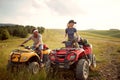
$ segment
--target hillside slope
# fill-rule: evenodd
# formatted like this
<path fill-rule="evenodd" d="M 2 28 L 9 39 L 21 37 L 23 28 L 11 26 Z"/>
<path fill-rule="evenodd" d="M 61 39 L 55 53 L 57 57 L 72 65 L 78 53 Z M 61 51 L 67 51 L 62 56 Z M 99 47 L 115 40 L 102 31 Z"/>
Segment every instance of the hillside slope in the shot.
<path fill-rule="evenodd" d="M 93 46 L 93 52 L 96 56 L 97 62 L 97 68 L 92 72 L 91 70 L 90 75 L 88 80 L 120 80 L 120 46 L 120 38 L 110 37 L 110 36 L 98 34 L 97 31 L 93 33 L 94 32 L 84 31 L 79 31 L 79 34 L 84 38 L 88 39 L 88 40 Z M 43 71 L 37 75 L 32 75 L 32 76 L 28 74 L 18 73 L 20 74 L 12 74 L 7 72 L 6 69 L 7 60 L 8 60 L 10 52 L 14 49 L 18 48 L 18 45 L 22 43 L 25 39 L 26 38 L 13 38 L 8 40 L 2 41 L 0 41 L 0 80 L 34 80 L 74 80 L 74 79 L 73 75 L 68 72 L 61 74 L 63 73 L 59 73 L 59 75 L 55 75 L 57 76 L 53 79 L 53 78 L 48 79 L 47 77 L 46 79 L 46 73 L 45 75 L 44 71 Z M 44 43 L 46 43 L 50 48 L 51 49 L 59 48 L 65 46 L 61 43 L 64 38 L 64 31 L 62 30 L 46 30 L 44 34 L 43 35 L 43 39 Z M 32 45 L 32 41 L 30 41 L 30 42 L 25 45 Z"/>
<path fill-rule="evenodd" d="M 108 36 L 113 37 L 120 38 L 120 30 L 88 30 L 90 31 L 86 31 L 91 33 L 98 34 Z"/>

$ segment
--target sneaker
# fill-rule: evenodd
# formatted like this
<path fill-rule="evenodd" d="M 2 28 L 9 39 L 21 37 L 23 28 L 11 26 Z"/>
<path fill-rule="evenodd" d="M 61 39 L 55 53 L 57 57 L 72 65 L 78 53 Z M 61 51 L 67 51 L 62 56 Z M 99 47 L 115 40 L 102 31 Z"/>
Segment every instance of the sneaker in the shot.
<path fill-rule="evenodd" d="M 42 69 L 45 65 L 44 63 L 41 63 L 41 64 Z"/>
<path fill-rule="evenodd" d="M 43 60 L 41 58 L 40 62 L 43 63 Z"/>

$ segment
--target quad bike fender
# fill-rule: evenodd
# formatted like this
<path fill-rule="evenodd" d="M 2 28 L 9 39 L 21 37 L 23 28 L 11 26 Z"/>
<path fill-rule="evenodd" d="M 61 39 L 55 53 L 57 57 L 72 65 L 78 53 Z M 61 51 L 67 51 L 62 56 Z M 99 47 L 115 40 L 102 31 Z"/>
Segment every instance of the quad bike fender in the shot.
<path fill-rule="evenodd" d="M 83 46 L 83 50 L 84 49 L 86 54 L 91 54 L 92 52 L 92 45 L 88 46 Z"/>
<path fill-rule="evenodd" d="M 35 56 L 39 59 L 40 59 L 38 55 L 36 53 L 32 52 L 30 53 L 24 53 L 17 55 L 16 54 L 12 56 L 11 61 L 14 62 L 26 62 L 31 58 Z"/>
<path fill-rule="evenodd" d="M 85 53 L 85 50 L 83 48 L 79 48 L 81 49 L 77 52 L 76 51 L 77 55 L 76 53 L 76 59 L 74 60 L 78 61 Z"/>
<path fill-rule="evenodd" d="M 47 50 L 42 50 L 42 54 L 50 54 L 51 50 L 52 49 L 45 49 Z"/>

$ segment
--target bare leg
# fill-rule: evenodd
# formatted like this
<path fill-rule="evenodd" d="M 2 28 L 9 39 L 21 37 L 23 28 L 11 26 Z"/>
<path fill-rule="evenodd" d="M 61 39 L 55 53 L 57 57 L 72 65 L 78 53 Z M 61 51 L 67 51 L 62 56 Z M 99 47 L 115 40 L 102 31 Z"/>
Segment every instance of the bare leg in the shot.
<path fill-rule="evenodd" d="M 40 51 L 40 59 L 43 64 L 43 54 L 41 49 Z"/>
<path fill-rule="evenodd" d="M 40 50 L 39 53 L 40 59 L 41 67 L 44 67 L 43 55 L 42 50 Z"/>

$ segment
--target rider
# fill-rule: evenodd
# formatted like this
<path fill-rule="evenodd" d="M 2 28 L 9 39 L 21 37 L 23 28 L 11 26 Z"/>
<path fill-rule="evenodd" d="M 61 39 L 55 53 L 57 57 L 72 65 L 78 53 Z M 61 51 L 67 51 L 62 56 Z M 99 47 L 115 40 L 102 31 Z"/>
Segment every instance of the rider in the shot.
<path fill-rule="evenodd" d="M 79 45 L 83 45 L 85 48 L 88 48 L 86 46 L 91 46 L 88 44 L 88 41 L 86 39 L 82 39 L 79 35 L 77 31 L 76 28 L 74 28 L 74 24 L 76 24 L 76 22 L 74 20 L 70 20 L 67 25 L 67 28 L 65 29 L 65 39 L 68 34 L 68 41 L 72 41 L 73 42 L 74 41 L 75 44 L 75 47 L 79 48 L 80 47 Z M 90 61 L 92 61 L 92 54 L 89 54 L 87 55 L 90 60 Z M 75 34 L 76 34 L 77 38 L 75 37 Z M 77 40 L 76 39 L 77 39 Z M 82 43 L 82 44 L 81 44 Z M 90 63 L 91 63 L 91 62 Z"/>
<path fill-rule="evenodd" d="M 75 42 L 75 47 L 79 48 L 78 41 L 80 41 L 80 37 L 78 33 L 76 28 L 74 28 L 74 24 L 75 24 L 77 23 L 73 20 L 70 20 L 67 25 L 67 28 L 65 30 L 65 36 L 64 40 L 68 35 L 68 41 L 73 41 L 71 42 L 75 41 L 74 44 Z M 76 33 L 77 39 L 75 36 Z M 77 41 L 74 40 L 78 39 L 77 40 Z"/>
<path fill-rule="evenodd" d="M 20 45 L 22 45 L 26 43 L 27 42 L 32 39 L 34 43 L 33 44 L 32 49 L 34 50 L 38 49 L 38 55 L 40 55 L 41 62 L 43 62 L 43 53 L 42 55 L 43 46 L 42 35 L 38 33 L 38 30 L 37 29 L 33 29 L 32 32 L 33 34 Z"/>

